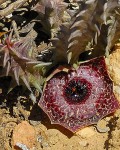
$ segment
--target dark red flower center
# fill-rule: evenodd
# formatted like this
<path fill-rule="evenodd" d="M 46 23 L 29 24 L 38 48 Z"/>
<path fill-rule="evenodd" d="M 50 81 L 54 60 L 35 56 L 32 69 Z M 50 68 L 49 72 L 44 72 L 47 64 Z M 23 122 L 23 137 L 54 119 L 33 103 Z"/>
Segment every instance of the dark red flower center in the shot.
<path fill-rule="evenodd" d="M 65 92 L 66 100 L 71 103 L 78 103 L 82 102 L 88 98 L 91 92 L 91 84 L 84 79 L 76 78 L 74 79 L 72 79 L 65 88 Z"/>

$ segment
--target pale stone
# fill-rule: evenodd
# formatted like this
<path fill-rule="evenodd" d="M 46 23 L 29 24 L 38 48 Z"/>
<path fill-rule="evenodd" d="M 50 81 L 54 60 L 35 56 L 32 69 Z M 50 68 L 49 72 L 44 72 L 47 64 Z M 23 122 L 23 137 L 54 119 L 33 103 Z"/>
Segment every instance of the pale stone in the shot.
<path fill-rule="evenodd" d="M 28 148 L 30 149 L 31 148 L 35 147 L 36 143 L 36 134 L 34 128 L 26 121 L 24 121 L 22 122 L 16 126 L 13 132 L 13 136 L 12 138 L 13 142 L 13 146 L 15 150 L 17 150 L 17 143 L 23 144 Z"/>

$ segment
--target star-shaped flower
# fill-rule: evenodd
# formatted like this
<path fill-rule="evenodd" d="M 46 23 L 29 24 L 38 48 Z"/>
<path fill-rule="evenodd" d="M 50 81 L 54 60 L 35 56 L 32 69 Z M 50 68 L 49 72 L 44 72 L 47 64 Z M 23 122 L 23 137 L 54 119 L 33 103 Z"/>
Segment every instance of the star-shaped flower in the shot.
<path fill-rule="evenodd" d="M 113 92 L 113 84 L 111 80 L 108 75 L 105 63 L 104 57 L 100 57 L 81 64 L 76 70 L 72 69 L 67 72 L 61 71 L 57 73 L 47 81 L 45 86 L 44 91 L 39 102 L 39 105 L 48 116 L 53 124 L 59 124 L 63 126 L 73 132 L 75 132 L 80 129 L 84 127 L 92 124 L 96 124 L 99 120 L 111 113 L 115 112 L 119 107 L 120 106 Z"/>

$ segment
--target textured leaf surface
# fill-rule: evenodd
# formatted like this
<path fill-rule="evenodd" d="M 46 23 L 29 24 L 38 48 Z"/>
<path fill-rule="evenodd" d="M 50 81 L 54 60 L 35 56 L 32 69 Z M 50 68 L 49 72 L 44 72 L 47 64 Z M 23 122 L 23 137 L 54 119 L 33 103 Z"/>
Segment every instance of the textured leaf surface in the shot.
<path fill-rule="evenodd" d="M 54 31 L 55 33 L 57 29 L 62 22 L 63 19 L 64 21 L 64 13 L 66 6 L 67 8 L 67 3 L 63 2 L 63 0 L 43 0 L 39 1 L 33 9 L 34 10 L 38 12 L 39 14 L 40 19 L 41 23 L 42 24 L 45 31 L 46 33 L 47 31 L 47 35 L 50 31 L 51 32 L 54 34 Z"/>
<path fill-rule="evenodd" d="M 80 5 L 79 3 L 80 8 L 79 9 L 75 15 L 73 15 L 71 20 L 70 23 L 67 23 L 62 25 L 58 34 L 57 37 L 52 40 L 52 42 L 54 49 L 54 55 L 53 59 L 57 62 L 65 62 L 73 64 L 73 63 L 77 61 L 80 54 L 86 50 L 86 46 L 88 45 L 88 42 L 94 41 L 93 43 L 93 47 L 96 54 L 94 55 L 100 55 L 105 53 L 105 49 L 107 50 L 106 51 L 112 47 L 118 39 L 119 37 L 119 26 L 119 16 L 116 12 L 119 7 L 120 9 L 120 5 L 118 0 L 112 1 L 114 0 L 108 0 L 110 1 L 105 0 L 99 1 L 101 0 L 88 0 L 84 1 L 79 1 Z"/>
<path fill-rule="evenodd" d="M 41 87 L 41 85 L 44 83 L 40 81 L 44 81 L 42 77 L 42 67 L 48 65 L 52 64 L 39 61 L 37 61 L 33 53 L 34 48 L 34 43 L 33 39 L 26 38 L 22 38 L 16 41 L 11 41 L 10 37 L 6 38 L 6 39 L 4 44 L 1 44 L 1 53 L 2 59 L 0 60 L 1 62 L 2 69 L 0 73 L 0 76 L 12 76 L 12 77 L 14 81 L 14 78 L 17 84 L 12 85 L 14 86 L 22 84 L 26 86 L 31 92 L 32 93 L 31 85 L 35 87 L 39 92 L 42 92 Z M 15 82 L 11 82 L 14 83 L 16 83 Z"/>

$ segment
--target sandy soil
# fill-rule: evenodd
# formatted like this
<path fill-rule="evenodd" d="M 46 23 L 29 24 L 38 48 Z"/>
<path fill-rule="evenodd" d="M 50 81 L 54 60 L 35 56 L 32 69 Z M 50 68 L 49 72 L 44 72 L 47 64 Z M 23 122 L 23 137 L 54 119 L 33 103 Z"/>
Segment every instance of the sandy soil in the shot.
<path fill-rule="evenodd" d="M 117 111 L 114 115 L 108 116 L 99 122 L 99 126 L 101 129 L 106 127 L 107 126 L 109 127 L 109 131 L 104 133 L 100 133 L 96 128 L 97 127 L 93 126 L 87 127 L 79 131 L 75 134 L 72 134 L 71 132 L 64 128 L 58 125 L 51 125 L 49 120 L 47 116 L 37 107 L 39 106 L 34 106 L 34 108 L 30 113 L 29 109 L 28 111 L 24 110 L 21 106 L 19 107 L 13 106 L 13 115 L 10 114 L 10 109 L 8 110 L 4 108 L 0 109 L 0 150 L 12 150 L 16 149 L 18 150 L 18 147 L 14 148 L 15 144 L 13 141 L 16 139 L 19 143 L 21 139 L 21 134 L 23 134 L 22 139 L 23 144 L 24 144 L 31 150 L 89 150 L 104 150 L 102 149 L 111 150 L 119 150 L 120 146 L 120 110 Z M 26 141 L 26 135 L 29 140 L 31 136 L 35 138 L 31 141 L 28 141 L 27 144 L 26 144 Z M 26 120 L 27 124 L 28 131 L 26 131 L 23 120 Z M 34 142 L 33 146 L 30 146 L 30 143 L 32 143 L 33 140 Z M 36 132 L 31 132 L 34 130 Z M 28 132 L 29 130 L 30 128 L 30 132 Z M 21 128 L 20 130 L 18 129 Z M 19 133 L 22 132 L 24 133 Z"/>
<path fill-rule="evenodd" d="M 1 79 L 0 82 L 0 139 L 0 150 L 105 150 L 120 150 L 120 110 L 118 110 L 113 114 L 110 115 L 99 121 L 97 127 L 94 125 L 84 128 L 80 130 L 74 134 L 69 131 L 63 127 L 56 125 L 51 124 L 49 119 L 43 111 L 39 108 L 37 104 L 33 105 L 31 101 L 24 96 L 19 98 L 19 95 L 21 95 L 21 91 L 19 88 L 11 93 L 7 94 L 5 90 L 7 87 L 8 81 L 7 83 L 5 78 L 5 80 Z M 120 79 L 118 75 L 119 71 L 119 65 L 120 55 L 120 49 L 119 47 L 114 53 L 110 55 L 110 65 L 107 64 L 108 70 L 110 75 L 114 82 L 114 92 L 118 100 L 120 101 L 119 83 Z M 105 63 L 108 63 L 107 58 Z"/>
<path fill-rule="evenodd" d="M 97 127 L 94 125 L 84 128 L 80 130 L 74 134 L 69 131 L 63 127 L 58 125 L 52 125 L 49 119 L 43 111 L 39 108 L 37 104 L 33 105 L 29 99 L 24 96 L 18 99 L 19 95 L 21 95 L 19 88 L 14 91 L 6 96 L 5 91 L 4 87 L 6 88 L 5 84 L 9 84 L 2 79 L 2 82 L 0 79 L 0 86 L 1 90 L 0 95 L 1 100 L 0 103 L 0 150 L 105 150 L 120 150 L 120 110 L 118 110 L 113 114 L 110 115 L 99 121 Z M 109 66 L 107 58 L 106 61 L 109 73 L 114 82 L 114 92 L 116 97 L 120 101 L 119 83 L 120 79 L 118 75 L 119 71 L 120 49 L 118 46 L 116 51 L 110 55 L 110 62 Z"/>

